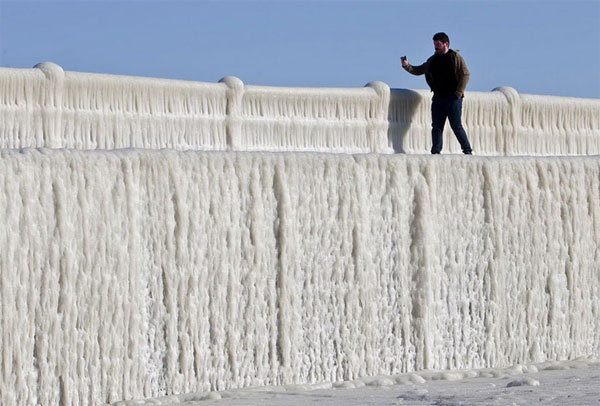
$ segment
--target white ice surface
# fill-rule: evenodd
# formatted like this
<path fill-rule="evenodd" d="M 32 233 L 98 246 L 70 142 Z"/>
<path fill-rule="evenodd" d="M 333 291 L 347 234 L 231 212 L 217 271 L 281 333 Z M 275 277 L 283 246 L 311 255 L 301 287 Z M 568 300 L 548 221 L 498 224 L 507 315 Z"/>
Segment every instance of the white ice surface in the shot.
<path fill-rule="evenodd" d="M 600 161 L 599 157 L 547 158 L 507 158 L 440 156 L 187 152 L 138 150 L 103 152 L 48 149 L 0 152 L 0 210 L 6 232 L 0 237 L 0 339 L 2 404 L 85 404 L 255 386 L 347 381 L 367 376 L 396 374 L 427 369 L 499 368 L 518 364 L 600 355 Z"/>
<path fill-rule="evenodd" d="M 273 387 L 260 387 L 218 392 L 190 394 L 149 399 L 118 402 L 114 406 L 140 406 L 159 405 L 182 406 L 279 406 L 302 406 L 315 403 L 321 406 L 343 406 L 352 405 L 371 406 L 394 405 L 427 406 L 431 405 L 448 406 L 488 405 L 492 406 L 519 405 L 562 406 L 566 405 L 597 406 L 600 402 L 600 362 L 596 360 L 578 360 L 566 362 L 550 362 L 534 365 L 519 365 L 512 368 L 456 371 L 422 372 L 393 376 L 359 379 L 351 382 L 325 383 L 310 385 L 293 385 Z"/>

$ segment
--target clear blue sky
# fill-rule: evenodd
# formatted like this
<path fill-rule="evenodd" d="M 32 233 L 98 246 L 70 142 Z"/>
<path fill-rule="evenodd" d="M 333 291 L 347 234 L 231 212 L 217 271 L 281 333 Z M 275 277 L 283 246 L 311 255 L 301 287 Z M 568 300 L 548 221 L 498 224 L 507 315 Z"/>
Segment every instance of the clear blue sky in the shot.
<path fill-rule="evenodd" d="M 96 72 L 214 82 L 227 75 L 237 76 L 247 84 L 283 86 L 336 87 L 361 87 L 370 81 L 381 80 L 396 88 L 427 89 L 424 78 L 411 76 L 400 68 L 400 55 L 406 55 L 413 64 L 421 63 L 434 52 L 431 37 L 435 32 L 444 31 L 450 36 L 452 48 L 460 50 L 471 72 L 471 79 L 467 91 L 488 91 L 502 85 L 514 87 L 521 93 L 600 98 L 600 0 L 448 1 L 404 0 L 390 1 L 53 1 L 0 1 L 0 67 L 30 68 L 40 61 L 52 61 L 71 71 Z"/>

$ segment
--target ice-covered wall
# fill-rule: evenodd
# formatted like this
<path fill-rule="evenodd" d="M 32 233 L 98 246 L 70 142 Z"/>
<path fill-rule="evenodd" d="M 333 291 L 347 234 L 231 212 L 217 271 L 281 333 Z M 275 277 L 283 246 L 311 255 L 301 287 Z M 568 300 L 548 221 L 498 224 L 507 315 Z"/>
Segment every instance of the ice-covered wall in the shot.
<path fill-rule="evenodd" d="M 0 236 L 0 404 L 86 405 L 136 398 L 255 385 L 330 381 L 430 368 L 497 367 L 553 359 L 600 356 L 600 161 L 597 157 L 548 158 L 379 155 L 296 153 L 140 151 L 81 151 L 44 149 L 0 152 L 0 211 L 4 231 Z"/>
<path fill-rule="evenodd" d="M 48 62 L 33 69 L 0 69 L 0 213 L 4 231 L 0 236 L 0 404 L 100 404 L 117 400 L 256 385 L 317 382 L 432 368 L 495 367 L 600 354 L 600 158 L 596 157 L 431 157 L 389 154 L 394 151 L 424 153 L 429 150 L 430 92 L 392 88 L 378 81 L 356 89 L 323 89 L 247 86 L 234 76 L 207 83 L 68 72 Z M 514 89 L 503 87 L 489 93 L 467 92 L 462 117 L 477 155 L 600 154 L 600 100 L 519 95 Z M 384 154 L 267 153 L 261 151 L 379 152 Z M 458 153 L 458 145 L 449 133 L 444 150 Z"/>
<path fill-rule="evenodd" d="M 69 72 L 52 63 L 42 63 L 35 69 L 0 69 L 0 148 L 38 147 L 91 149 L 140 148 L 156 149 L 310 151 L 358 153 L 371 152 L 389 153 L 396 152 L 427 153 L 430 148 L 430 92 L 422 90 L 391 89 L 383 82 L 371 82 L 363 88 L 289 88 L 245 85 L 236 77 L 225 77 L 218 83 L 208 83 Z M 501 87 L 489 93 L 467 92 L 463 108 L 463 121 L 477 155 L 585 155 L 600 154 L 600 100 L 528 95 L 519 95 L 513 88 Z M 459 152 L 459 146 L 447 125 L 444 151 Z"/>

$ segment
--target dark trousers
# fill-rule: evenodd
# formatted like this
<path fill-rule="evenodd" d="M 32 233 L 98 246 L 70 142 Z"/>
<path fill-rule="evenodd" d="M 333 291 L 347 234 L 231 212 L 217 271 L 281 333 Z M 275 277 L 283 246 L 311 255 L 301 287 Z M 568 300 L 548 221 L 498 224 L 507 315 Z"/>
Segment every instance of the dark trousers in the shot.
<path fill-rule="evenodd" d="M 441 152 L 443 143 L 443 131 L 446 119 L 447 118 L 454 133 L 461 146 L 462 150 L 464 154 L 471 154 L 472 150 L 465 131 L 462 125 L 461 119 L 462 109 L 462 100 L 453 95 L 446 97 L 434 97 L 432 103 L 432 145 L 431 154 L 438 154 Z"/>

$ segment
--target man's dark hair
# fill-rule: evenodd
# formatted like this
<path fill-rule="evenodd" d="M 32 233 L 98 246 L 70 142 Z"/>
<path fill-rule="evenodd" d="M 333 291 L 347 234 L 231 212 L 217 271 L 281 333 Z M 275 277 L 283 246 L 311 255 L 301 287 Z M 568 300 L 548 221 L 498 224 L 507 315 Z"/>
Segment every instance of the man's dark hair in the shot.
<path fill-rule="evenodd" d="M 439 32 L 434 35 L 433 38 L 434 41 L 438 40 L 442 42 L 443 43 L 449 43 L 449 37 L 443 32 Z"/>

